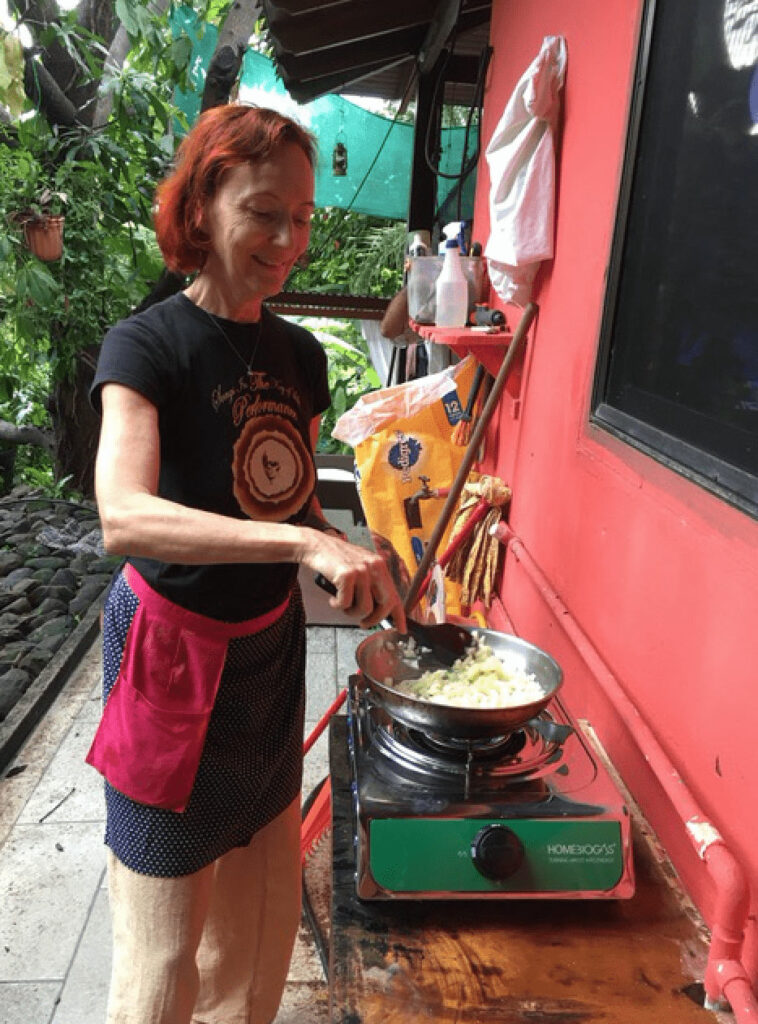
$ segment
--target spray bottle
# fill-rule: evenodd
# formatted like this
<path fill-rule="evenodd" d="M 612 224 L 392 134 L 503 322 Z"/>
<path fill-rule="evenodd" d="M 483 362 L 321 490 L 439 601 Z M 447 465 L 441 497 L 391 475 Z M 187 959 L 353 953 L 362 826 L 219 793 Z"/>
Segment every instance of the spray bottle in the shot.
<path fill-rule="evenodd" d="M 469 225 L 467 221 L 457 221 L 451 222 L 444 226 L 442 230 L 443 237 L 440 241 L 438 247 L 438 254 L 444 256 L 445 250 L 446 240 L 455 238 L 458 242 L 460 255 L 465 256 L 469 253 L 466 239 L 467 231 Z"/>
<path fill-rule="evenodd" d="M 457 233 L 462 232 L 462 225 L 456 223 L 446 226 L 444 230 L 447 236 L 443 266 L 436 284 L 436 312 L 435 323 L 441 327 L 465 327 L 468 319 L 469 293 L 468 284 L 462 265 L 458 239 L 449 235 L 451 230 Z"/>

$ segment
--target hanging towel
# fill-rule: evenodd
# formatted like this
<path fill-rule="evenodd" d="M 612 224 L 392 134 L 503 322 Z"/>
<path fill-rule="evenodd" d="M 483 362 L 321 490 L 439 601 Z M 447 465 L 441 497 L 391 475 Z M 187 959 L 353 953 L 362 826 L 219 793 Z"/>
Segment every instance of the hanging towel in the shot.
<path fill-rule="evenodd" d="M 564 39 L 558 35 L 544 38 L 539 54 L 523 75 L 513 93 L 486 150 L 490 174 L 490 234 L 485 251 L 491 283 L 501 300 L 523 306 L 530 300 L 533 281 L 540 263 L 553 257 L 555 169 L 555 134 L 560 108 L 560 93 L 565 78 L 566 48 Z"/>

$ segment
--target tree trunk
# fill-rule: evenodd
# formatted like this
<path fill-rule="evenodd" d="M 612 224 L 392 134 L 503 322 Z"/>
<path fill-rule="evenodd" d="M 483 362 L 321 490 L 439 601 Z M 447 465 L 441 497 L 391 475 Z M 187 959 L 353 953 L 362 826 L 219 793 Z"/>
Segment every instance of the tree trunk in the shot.
<path fill-rule="evenodd" d="M 52 398 L 50 410 L 55 432 L 55 452 L 56 480 L 68 479 L 68 486 L 91 498 L 94 494 L 94 465 L 99 435 L 99 418 L 89 402 L 89 391 L 94 377 L 99 345 L 93 345 L 77 354 L 73 377 L 56 385 Z"/>
<path fill-rule="evenodd" d="M 51 452 L 55 449 L 55 440 L 52 433 L 33 426 L 17 425 L 0 419 L 0 449 L 23 444 L 28 444 L 42 447 Z"/>
<path fill-rule="evenodd" d="M 216 106 L 227 103 L 238 77 L 244 55 L 257 20 L 261 12 L 261 4 L 256 0 L 237 0 L 230 10 L 218 34 L 216 47 L 208 67 L 201 105 L 201 112 Z"/>

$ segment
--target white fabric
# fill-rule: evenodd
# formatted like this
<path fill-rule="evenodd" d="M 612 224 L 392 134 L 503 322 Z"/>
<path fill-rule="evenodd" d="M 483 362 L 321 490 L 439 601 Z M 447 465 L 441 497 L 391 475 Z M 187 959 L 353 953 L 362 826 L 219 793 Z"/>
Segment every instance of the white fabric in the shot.
<path fill-rule="evenodd" d="M 539 54 L 522 76 L 511 97 L 486 150 L 490 174 L 490 234 L 485 250 L 490 278 L 495 291 L 503 301 L 523 306 L 529 301 L 534 278 L 541 261 L 553 257 L 555 170 L 555 131 L 560 110 L 560 93 L 565 78 L 566 48 L 564 39 L 558 35 L 544 38 Z"/>
<path fill-rule="evenodd" d="M 405 348 L 409 343 L 419 341 L 418 337 L 409 329 L 396 339 L 389 339 L 382 335 L 379 320 L 360 320 L 361 330 L 364 339 L 367 343 L 372 364 L 382 381 L 387 382 L 393 349 L 398 347 Z"/>

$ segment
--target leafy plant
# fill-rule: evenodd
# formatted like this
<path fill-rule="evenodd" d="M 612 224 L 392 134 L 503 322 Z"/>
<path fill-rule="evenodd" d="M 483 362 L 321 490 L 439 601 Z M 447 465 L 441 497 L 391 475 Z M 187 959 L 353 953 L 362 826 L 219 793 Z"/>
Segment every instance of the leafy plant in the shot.
<path fill-rule="evenodd" d="M 324 453 L 350 453 L 352 449 L 331 436 L 335 423 L 344 412 L 353 407 L 361 396 L 381 386 L 381 381 L 372 364 L 366 343 L 356 322 L 349 320 L 324 321 L 323 319 L 293 318 L 313 332 L 327 351 L 329 386 L 332 400 L 330 408 L 325 411 L 321 420 L 317 451 Z"/>
<path fill-rule="evenodd" d="M 62 192 L 53 190 L 46 186 L 27 205 L 16 211 L 11 211 L 9 218 L 12 224 L 23 225 L 40 221 L 64 214 L 68 200 L 67 194 Z"/>
<path fill-rule="evenodd" d="M 30 133 L 27 121 L 19 132 L 19 148 L 0 147 L 0 208 L 15 226 L 19 227 L 18 206 L 20 196 L 50 197 L 49 204 L 61 195 L 67 198 L 64 254 L 56 264 L 42 264 L 26 249 L 20 229 L 0 238 L 0 313 L 4 343 L 0 355 L 0 373 L 22 369 L 24 365 L 42 358 L 49 360 L 52 381 L 64 379 L 71 374 L 77 352 L 97 343 L 110 323 L 127 314 L 160 272 L 161 261 L 149 226 L 149 208 L 142 204 L 130 185 L 113 172 L 113 159 L 94 160 L 75 135 L 62 140 L 50 138 L 42 122 Z M 47 176 L 43 159 L 59 145 L 67 156 Z M 36 192 L 37 183 L 46 179 L 49 183 Z M 33 199 L 22 208 L 33 211 Z"/>
<path fill-rule="evenodd" d="M 401 287 L 406 231 L 405 224 L 336 208 L 323 208 L 316 211 L 312 222 L 311 235 L 306 264 L 292 273 L 286 288 L 293 291 L 329 292 L 339 294 L 366 294 L 387 297 L 394 295 Z"/>
<path fill-rule="evenodd" d="M 6 31 L 0 30 L 0 101 L 9 111 L 14 116 L 18 116 L 24 109 L 26 101 L 23 85 L 23 72 L 24 60 L 21 44 L 17 37 Z"/>
<path fill-rule="evenodd" d="M 102 88 L 114 98 L 111 116 L 102 128 L 51 126 L 40 112 L 0 128 L 0 216 L 9 229 L 0 233 L 0 417 L 20 425 L 24 422 L 14 405 L 19 394 L 31 394 L 36 425 L 51 428 L 50 392 L 65 382 L 73 382 L 78 359 L 90 359 L 109 325 L 126 315 L 147 295 L 163 266 L 151 226 L 151 206 L 156 182 L 174 154 L 173 129 L 179 120 L 171 103 L 172 84 L 168 76 L 160 80 L 140 68 L 149 58 L 138 52 L 123 73 L 111 75 Z M 63 256 L 54 263 L 41 263 L 26 246 L 23 226 L 47 213 L 66 212 Z M 75 55 L 82 78 L 100 74 L 104 47 L 66 15 L 49 33 Z M 49 454 L 29 446 L 20 446 L 16 475 L 26 482 L 57 487 Z M 44 370 L 46 394 L 38 395 L 39 372 Z"/>

